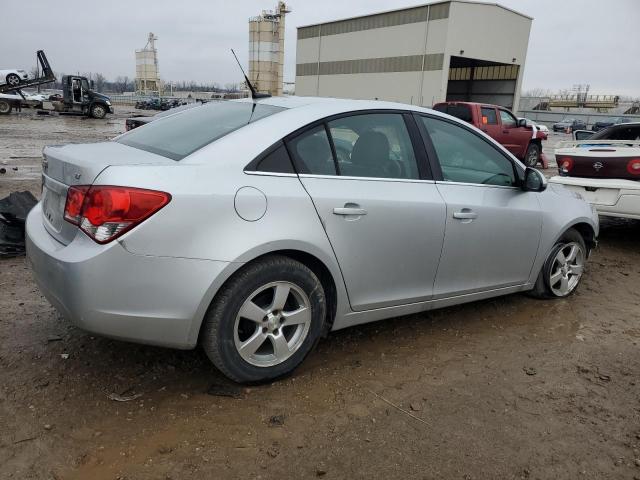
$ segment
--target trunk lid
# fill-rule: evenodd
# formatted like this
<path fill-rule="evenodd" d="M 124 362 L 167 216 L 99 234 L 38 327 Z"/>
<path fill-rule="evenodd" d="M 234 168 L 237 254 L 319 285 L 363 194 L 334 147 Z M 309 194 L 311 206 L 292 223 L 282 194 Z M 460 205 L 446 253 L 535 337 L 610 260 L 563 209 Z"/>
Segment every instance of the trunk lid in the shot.
<path fill-rule="evenodd" d="M 555 150 L 556 161 L 560 168 L 566 159 L 571 159 L 572 165 L 568 172 L 561 171 L 562 175 L 573 177 L 626 179 L 633 180 L 640 180 L 640 174 L 634 174 L 629 168 L 629 162 L 635 159 L 640 159 L 640 148 L 614 145 L 584 145 L 580 147 Z"/>
<path fill-rule="evenodd" d="M 92 144 L 77 144 L 45 147 L 43 153 L 42 202 L 44 226 L 50 234 L 60 242 L 66 245 L 72 241 L 78 231 L 76 226 L 64 220 L 64 211 L 68 186 L 78 185 L 91 185 L 103 170 L 113 165 L 138 165 L 142 164 L 155 165 L 169 164 L 175 165 L 175 161 L 152 153 L 140 150 L 115 142 L 105 142 Z"/>

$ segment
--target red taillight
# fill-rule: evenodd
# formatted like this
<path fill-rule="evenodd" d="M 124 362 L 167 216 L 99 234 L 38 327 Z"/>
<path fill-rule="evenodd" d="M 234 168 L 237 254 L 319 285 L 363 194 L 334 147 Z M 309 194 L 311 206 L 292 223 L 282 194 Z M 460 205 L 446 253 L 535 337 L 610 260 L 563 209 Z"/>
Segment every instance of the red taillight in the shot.
<path fill-rule="evenodd" d="M 75 186 L 68 189 L 64 218 L 71 223 L 77 225 L 95 241 L 102 244 L 108 243 L 140 223 L 155 213 L 167 204 L 171 198 L 170 194 L 164 192 L 128 187 L 106 186 Z"/>
<path fill-rule="evenodd" d="M 567 173 L 572 169 L 574 165 L 574 161 L 573 158 L 569 157 L 562 157 L 558 163 L 561 172 L 563 173 Z"/>
<path fill-rule="evenodd" d="M 630 160 L 627 165 L 627 170 L 630 174 L 635 175 L 640 175 L 640 158 L 637 158 Z"/>
<path fill-rule="evenodd" d="M 80 225 L 82 209 L 85 196 L 89 188 L 88 186 L 75 186 L 68 189 L 64 215 L 65 220 L 76 225 Z"/>

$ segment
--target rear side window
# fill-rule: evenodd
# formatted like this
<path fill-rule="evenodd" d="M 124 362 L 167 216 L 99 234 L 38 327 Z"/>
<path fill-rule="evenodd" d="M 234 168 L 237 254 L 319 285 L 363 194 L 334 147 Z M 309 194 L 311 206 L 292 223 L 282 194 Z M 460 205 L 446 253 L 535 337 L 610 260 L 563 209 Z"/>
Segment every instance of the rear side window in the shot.
<path fill-rule="evenodd" d="M 382 178 L 419 179 L 419 174 L 417 164 L 410 137 L 402 115 L 395 113 L 376 114 L 355 115 L 339 118 L 328 123 L 329 130 L 334 144 L 340 175 L 345 176 Z"/>
<path fill-rule="evenodd" d="M 291 153 L 294 157 L 301 173 L 306 173 L 320 175 L 336 175 L 336 169 L 330 143 L 324 125 L 320 125 L 302 134 L 290 141 L 289 146 Z"/>
<path fill-rule="evenodd" d="M 180 160 L 203 147 L 244 126 L 263 118 L 284 110 L 284 108 L 270 105 L 241 102 L 212 102 L 200 107 L 192 108 L 168 117 L 158 119 L 139 129 L 135 129 L 120 137 L 116 142 L 176 160 Z"/>
<path fill-rule="evenodd" d="M 482 119 L 482 124 L 496 125 L 498 122 L 495 108 L 486 107 L 482 107 L 481 109 Z"/>
<path fill-rule="evenodd" d="M 279 173 L 295 173 L 291 160 L 282 140 L 265 151 L 245 167 L 245 171 L 252 172 Z"/>
<path fill-rule="evenodd" d="M 443 104 L 437 105 L 433 108 L 438 111 L 443 112 L 467 122 L 472 123 L 473 120 L 471 108 L 467 105 Z"/>

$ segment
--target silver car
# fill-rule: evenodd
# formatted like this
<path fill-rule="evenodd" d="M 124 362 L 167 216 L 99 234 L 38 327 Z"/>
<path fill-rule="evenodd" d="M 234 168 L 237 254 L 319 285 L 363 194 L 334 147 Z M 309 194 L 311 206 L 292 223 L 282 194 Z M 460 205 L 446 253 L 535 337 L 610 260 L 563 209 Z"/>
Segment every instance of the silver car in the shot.
<path fill-rule="evenodd" d="M 578 286 L 588 254 L 598 238 L 598 217 L 587 203 L 561 186 L 549 186 L 540 172 L 525 167 L 497 142 L 465 122 L 429 109 L 383 102 L 288 97 L 211 103 L 165 117 L 104 143 L 48 147 L 44 150 L 42 199 L 26 220 L 28 257 L 42 292 L 63 315 L 82 329 L 112 338 L 185 349 L 201 344 L 212 362 L 228 377 L 239 382 L 261 382 L 290 373 L 328 332 L 354 325 L 517 292 L 530 292 L 539 297 L 566 297 Z"/>

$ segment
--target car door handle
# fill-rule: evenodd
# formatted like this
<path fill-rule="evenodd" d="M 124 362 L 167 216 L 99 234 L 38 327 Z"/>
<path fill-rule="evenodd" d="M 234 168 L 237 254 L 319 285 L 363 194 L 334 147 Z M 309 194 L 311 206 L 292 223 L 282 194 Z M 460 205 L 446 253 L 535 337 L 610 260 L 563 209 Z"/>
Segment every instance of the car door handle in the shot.
<path fill-rule="evenodd" d="M 507 134 L 511 133 L 508 131 L 510 130 L 503 130 L 502 133 Z"/>
<path fill-rule="evenodd" d="M 453 218 L 463 220 L 472 220 L 477 218 L 478 214 L 469 209 L 463 209 L 459 211 L 453 213 Z"/>
<path fill-rule="evenodd" d="M 365 209 L 357 207 L 337 207 L 333 209 L 333 214 L 346 216 L 347 215 L 361 216 L 367 214 L 367 211 Z"/>

